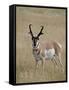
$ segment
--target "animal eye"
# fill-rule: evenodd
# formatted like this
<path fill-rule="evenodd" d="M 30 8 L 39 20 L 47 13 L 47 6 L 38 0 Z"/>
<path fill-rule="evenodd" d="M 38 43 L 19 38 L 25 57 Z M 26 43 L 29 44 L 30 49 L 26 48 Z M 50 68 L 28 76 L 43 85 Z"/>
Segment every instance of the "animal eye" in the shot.
<path fill-rule="evenodd" d="M 39 38 L 36 39 L 39 40 Z"/>

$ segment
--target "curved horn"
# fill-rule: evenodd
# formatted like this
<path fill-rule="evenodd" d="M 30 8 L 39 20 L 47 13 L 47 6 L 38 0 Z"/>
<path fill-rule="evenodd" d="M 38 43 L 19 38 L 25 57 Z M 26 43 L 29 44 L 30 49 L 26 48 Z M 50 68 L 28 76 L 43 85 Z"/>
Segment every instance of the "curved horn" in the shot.
<path fill-rule="evenodd" d="M 44 28 L 44 26 L 41 26 L 41 29 L 38 35 L 36 36 L 38 37 L 43 34 L 42 32 Z"/>
<path fill-rule="evenodd" d="M 32 24 L 29 24 L 29 28 L 30 32 L 29 32 L 32 37 L 33 37 L 33 34 L 31 28 Z"/>

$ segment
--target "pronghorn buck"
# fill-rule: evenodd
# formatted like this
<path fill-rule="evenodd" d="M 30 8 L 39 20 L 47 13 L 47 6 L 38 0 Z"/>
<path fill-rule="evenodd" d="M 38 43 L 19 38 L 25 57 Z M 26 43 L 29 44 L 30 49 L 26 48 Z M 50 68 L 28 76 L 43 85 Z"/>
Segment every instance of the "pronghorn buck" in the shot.
<path fill-rule="evenodd" d="M 33 35 L 31 28 L 32 24 L 29 25 L 29 29 L 30 31 L 29 32 L 31 36 L 32 40 L 32 43 L 33 55 L 35 59 L 36 64 L 36 68 L 39 61 L 41 61 L 42 62 L 42 66 L 43 66 L 43 60 L 49 60 L 54 61 L 54 62 L 56 65 L 57 67 L 57 63 L 56 60 L 58 60 L 61 67 L 63 66 L 61 60 L 61 54 L 62 48 L 61 44 L 56 41 L 52 41 L 48 42 L 50 41 L 44 43 L 42 46 L 41 43 L 40 44 L 39 39 L 40 35 L 43 35 L 43 31 L 42 33 L 44 26 L 41 26 L 41 29 L 38 35 L 36 36 Z"/>

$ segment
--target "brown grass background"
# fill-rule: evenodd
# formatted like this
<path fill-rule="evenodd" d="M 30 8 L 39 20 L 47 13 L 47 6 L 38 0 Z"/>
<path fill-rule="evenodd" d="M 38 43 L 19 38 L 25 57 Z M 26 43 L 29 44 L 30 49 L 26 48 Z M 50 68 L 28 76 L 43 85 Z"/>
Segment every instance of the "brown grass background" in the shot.
<path fill-rule="evenodd" d="M 66 31 L 66 13 L 64 9 L 55 9 L 51 8 L 53 9 L 47 8 L 39 8 L 23 7 L 16 7 L 16 83 L 24 83 L 35 82 L 39 82 L 56 81 L 62 81 L 66 79 L 66 71 L 65 71 L 66 60 L 65 52 L 66 48 L 64 47 L 66 47 L 65 43 L 66 37 L 65 39 Z M 61 72 L 61 68 L 60 65 L 58 66 L 59 70 L 56 68 L 56 65 L 50 61 L 46 61 L 44 64 L 44 72 L 42 72 L 41 65 L 40 63 L 38 67 L 38 68 L 35 74 L 35 60 L 32 53 L 32 43 L 30 35 L 28 34 L 29 30 L 28 25 L 31 24 L 33 25 L 32 28 L 33 33 L 36 34 L 40 31 L 40 26 L 42 25 L 44 26 L 44 30 L 43 31 L 44 35 L 42 36 L 41 36 L 40 40 L 41 42 L 49 40 L 55 40 L 59 42 L 59 44 L 60 42 L 63 48 L 62 59 L 62 60 L 64 71 L 64 72 Z"/>

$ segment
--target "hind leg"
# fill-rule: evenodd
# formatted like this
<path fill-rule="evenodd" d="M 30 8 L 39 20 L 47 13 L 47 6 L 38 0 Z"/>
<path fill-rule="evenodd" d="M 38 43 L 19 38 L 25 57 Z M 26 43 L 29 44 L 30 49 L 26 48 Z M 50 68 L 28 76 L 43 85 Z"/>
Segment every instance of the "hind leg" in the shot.
<path fill-rule="evenodd" d="M 58 65 L 55 55 L 52 60 L 51 58 L 51 60 L 56 66 L 57 69 L 58 67 Z"/>
<path fill-rule="evenodd" d="M 59 62 L 61 66 L 62 68 L 63 66 L 63 65 L 61 61 L 61 54 L 59 54 L 58 57 Z"/>
<path fill-rule="evenodd" d="M 61 54 L 59 52 L 58 57 L 58 61 L 61 67 L 62 71 L 64 71 L 62 62 L 61 61 Z"/>

